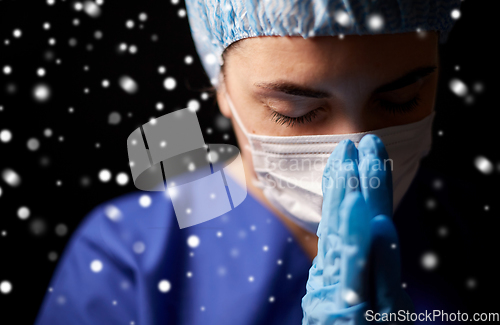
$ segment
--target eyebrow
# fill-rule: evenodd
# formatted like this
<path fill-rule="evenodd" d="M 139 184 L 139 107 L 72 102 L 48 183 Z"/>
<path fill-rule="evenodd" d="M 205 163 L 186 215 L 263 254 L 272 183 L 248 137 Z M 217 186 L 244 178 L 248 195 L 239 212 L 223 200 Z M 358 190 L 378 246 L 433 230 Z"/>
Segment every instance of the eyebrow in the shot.
<path fill-rule="evenodd" d="M 285 81 L 275 81 L 277 82 L 261 83 L 254 83 L 255 86 L 262 88 L 280 92 L 290 95 L 313 98 L 331 98 L 333 95 L 327 92 L 313 89 Z M 435 71 L 438 67 L 434 66 L 422 66 L 424 67 L 419 67 L 412 70 L 401 77 L 377 88 L 374 92 L 378 93 L 396 90 L 412 84 L 425 77 Z"/>
<path fill-rule="evenodd" d="M 333 96 L 330 93 L 309 88 L 285 81 L 275 81 L 277 82 L 261 83 L 254 83 L 254 85 L 260 88 L 268 89 L 270 90 L 282 92 L 286 94 L 297 96 L 315 98 L 329 98 Z"/>
<path fill-rule="evenodd" d="M 391 91 L 399 89 L 407 86 L 412 84 L 434 72 L 438 68 L 435 66 L 422 66 L 424 67 L 419 67 L 412 70 L 407 73 L 401 77 L 377 88 L 373 93 L 379 93 Z"/>

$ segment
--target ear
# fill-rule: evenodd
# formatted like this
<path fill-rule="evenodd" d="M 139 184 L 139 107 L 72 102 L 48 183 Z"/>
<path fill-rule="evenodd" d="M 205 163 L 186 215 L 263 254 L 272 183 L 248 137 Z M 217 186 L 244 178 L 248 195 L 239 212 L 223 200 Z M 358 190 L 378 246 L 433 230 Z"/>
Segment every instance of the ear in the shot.
<path fill-rule="evenodd" d="M 216 95 L 217 101 L 221 114 L 227 118 L 230 119 L 232 118 L 231 110 L 228 103 L 225 95 L 227 90 L 226 85 L 224 81 L 222 76 L 219 79 L 219 83 L 217 88 L 216 91 Z M 222 75 L 222 71 L 221 74 Z"/>

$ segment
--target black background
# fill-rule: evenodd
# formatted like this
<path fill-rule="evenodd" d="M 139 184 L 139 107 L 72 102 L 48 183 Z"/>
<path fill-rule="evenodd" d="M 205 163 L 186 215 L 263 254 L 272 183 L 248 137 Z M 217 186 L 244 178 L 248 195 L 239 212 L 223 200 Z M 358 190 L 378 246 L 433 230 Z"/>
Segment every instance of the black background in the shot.
<path fill-rule="evenodd" d="M 15 170 L 21 177 L 21 185 L 14 188 L 1 179 L 0 216 L 0 240 L 0 281 L 8 280 L 14 287 L 9 294 L 0 294 L 0 324 L 32 324 L 57 262 L 48 260 L 49 251 L 61 254 L 71 234 L 85 215 L 97 204 L 136 189 L 130 180 L 126 186 L 118 185 L 114 177 L 121 172 L 129 173 L 126 139 L 133 130 L 150 119 L 187 106 L 188 100 L 197 99 L 201 105 L 198 115 L 206 143 L 236 143 L 232 130 L 221 127 L 221 117 L 213 97 L 203 100 L 200 95 L 211 86 L 198 58 L 191 38 L 187 17 L 178 14 L 184 2 L 142 0 L 129 2 L 104 0 L 100 17 L 95 18 L 74 9 L 74 1 L 55 0 L 55 5 L 48 5 L 46 1 L 16 1 L 1 0 L 0 7 L 0 130 L 9 129 L 14 138 L 8 143 L 0 142 L 0 172 L 7 168 Z M 473 239 L 479 249 L 475 258 L 464 255 L 462 263 L 473 266 L 477 286 L 468 292 L 482 309 L 493 313 L 494 299 L 491 295 L 498 287 L 495 272 L 498 257 L 497 230 L 500 160 L 498 148 L 498 91 L 497 10 L 482 1 L 468 1 L 462 3 L 462 14 L 448 40 L 440 49 L 441 67 L 433 136 L 433 151 L 422 163 L 471 186 L 470 203 L 476 208 L 466 221 L 475 234 Z M 33 99 L 33 87 L 41 82 L 49 86 L 52 94 L 48 101 L 41 103 Z M 450 90 L 449 83 L 454 77 L 462 80 L 469 88 L 469 100 L 456 95 Z M 140 87 L 135 94 L 129 94 L 119 87 L 118 79 L 124 75 L 132 77 Z M 489 174 L 481 173 L 473 163 L 478 156 L 488 157 L 495 169 Z M 98 179 L 98 172 L 105 168 L 112 172 L 113 178 L 105 184 Z M 177 87 L 169 92 L 162 84 L 167 76 L 177 80 Z M 31 214 L 25 221 L 17 217 L 17 210 L 22 206 L 29 207 Z M 115 126 L 107 122 L 110 112 L 120 112 L 121 122 Z M 121 52 L 117 49 L 121 43 L 137 46 L 137 53 Z M 40 142 L 40 148 L 34 152 L 28 149 L 27 140 L 36 137 Z M 69 230 L 65 236 L 56 235 L 55 228 L 59 224 L 65 224 Z M 44 226 L 44 231 L 34 235 L 32 228 L 37 224 Z M 42 66 L 47 74 L 40 78 L 36 72 Z M 126 20 L 133 20 L 136 25 L 130 29 L 126 27 Z M 473 91 L 476 83 L 483 85 L 483 92 Z M 139 21 L 139 13 L 147 13 L 147 21 Z M 12 35 L 16 28 L 23 32 L 18 39 Z M 54 132 L 50 138 L 43 135 L 48 127 Z M 13 69 L 9 75 L 2 71 L 6 65 Z M 95 39 L 95 31 L 102 31 L 103 38 Z M 157 71 L 161 65 L 168 70 L 163 75 Z M 111 85 L 105 89 L 101 84 L 105 78 Z M 162 112 L 155 108 L 158 102 L 164 103 Z M 194 60 L 187 65 L 184 58 L 189 55 Z M 56 39 L 56 45 L 49 45 L 49 38 Z M 75 46 L 69 46 L 73 37 L 77 42 Z M 42 28 L 47 21 L 51 29 Z"/>

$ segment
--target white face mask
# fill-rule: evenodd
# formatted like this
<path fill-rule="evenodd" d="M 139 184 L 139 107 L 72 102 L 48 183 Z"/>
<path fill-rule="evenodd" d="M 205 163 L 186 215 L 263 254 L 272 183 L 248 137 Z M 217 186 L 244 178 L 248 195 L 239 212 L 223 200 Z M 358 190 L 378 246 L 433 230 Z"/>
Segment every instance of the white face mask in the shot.
<path fill-rule="evenodd" d="M 354 142 L 356 147 L 363 136 L 369 133 L 377 135 L 385 145 L 389 158 L 392 162 L 392 169 L 393 191 L 393 211 L 396 210 L 402 198 L 408 189 L 418 169 L 421 159 L 427 155 L 431 148 L 432 136 L 432 123 L 435 115 L 434 111 L 428 116 L 418 122 L 371 131 L 351 134 L 294 136 L 270 136 L 250 134 L 244 126 L 238 115 L 227 92 L 226 97 L 234 118 L 249 141 L 253 162 L 253 166 L 258 178 L 256 185 L 262 189 L 265 196 L 274 206 L 293 221 L 314 234 L 321 219 L 322 201 L 322 176 L 328 158 L 339 142 L 345 139 L 349 139 Z"/>

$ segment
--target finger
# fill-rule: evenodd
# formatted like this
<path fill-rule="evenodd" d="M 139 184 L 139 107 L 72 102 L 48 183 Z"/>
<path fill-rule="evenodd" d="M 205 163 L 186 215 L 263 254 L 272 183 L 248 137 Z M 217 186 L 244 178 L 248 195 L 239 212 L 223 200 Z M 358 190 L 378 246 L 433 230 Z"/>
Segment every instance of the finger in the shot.
<path fill-rule="evenodd" d="M 381 214 L 392 217 L 393 209 L 392 170 L 392 161 L 390 161 L 384 145 L 380 138 L 372 134 L 368 134 L 363 137 L 359 143 L 358 147 L 359 157 L 359 172 L 361 184 L 361 190 L 370 210 L 372 218 Z"/>
<path fill-rule="evenodd" d="M 339 224 L 338 213 L 339 207 L 347 191 L 352 191 L 359 181 L 357 167 L 358 152 L 354 144 L 351 140 L 344 140 L 339 143 L 330 156 L 324 170 L 322 180 L 323 201 L 322 210 L 322 217 L 318 229 L 318 235 L 320 238 L 323 233 L 328 233 L 328 228 L 334 229 L 337 233 Z"/>
<path fill-rule="evenodd" d="M 346 195 L 340 207 L 340 225 L 339 232 L 342 239 L 342 244 L 340 264 L 340 284 L 339 297 L 341 305 L 347 308 L 365 301 L 367 297 L 367 270 L 370 242 L 370 217 L 368 207 L 361 193 L 359 192 L 353 192 Z"/>
<path fill-rule="evenodd" d="M 340 267 L 335 261 L 340 255 L 340 251 L 334 249 L 340 245 L 340 239 L 338 235 L 338 229 L 339 219 L 338 214 L 340 205 L 348 188 L 347 181 L 352 178 L 359 181 L 357 170 L 357 150 L 353 142 L 349 140 L 342 140 L 336 147 L 329 157 L 323 173 L 322 182 L 323 197 L 322 212 L 322 217 L 318 227 L 317 234 L 319 238 L 318 243 L 318 252 L 315 266 L 317 274 L 322 276 L 323 272 L 326 266 L 328 274 L 339 274 L 336 270 Z"/>
<path fill-rule="evenodd" d="M 372 258 L 371 260 L 373 273 L 372 276 L 374 286 L 373 291 L 374 308 L 381 312 L 390 312 L 394 311 L 398 305 L 405 304 L 402 300 L 401 277 L 399 243 L 397 233 L 393 223 L 390 218 L 384 215 L 378 215 L 370 221 Z"/>
<path fill-rule="evenodd" d="M 346 182 L 351 178 L 358 179 L 357 166 L 356 162 L 358 157 L 357 150 L 353 142 L 349 140 L 344 140 L 338 144 L 330 156 L 324 170 L 322 180 L 323 199 L 322 208 L 322 217 L 318 227 L 317 234 L 319 238 L 318 247 L 318 254 L 320 258 L 324 258 L 327 250 L 328 242 L 326 239 L 329 233 L 337 234 L 339 221 L 338 216 L 339 207 L 345 195 L 347 186 Z"/>

